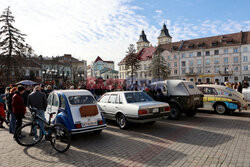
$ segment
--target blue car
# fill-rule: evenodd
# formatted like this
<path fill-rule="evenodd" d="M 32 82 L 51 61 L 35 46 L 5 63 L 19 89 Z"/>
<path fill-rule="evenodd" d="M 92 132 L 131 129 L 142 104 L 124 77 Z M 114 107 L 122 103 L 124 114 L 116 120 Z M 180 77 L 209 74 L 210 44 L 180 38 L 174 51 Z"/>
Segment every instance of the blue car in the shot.
<path fill-rule="evenodd" d="M 106 128 L 106 123 L 104 118 L 99 109 L 96 101 L 92 93 L 87 90 L 58 90 L 51 92 L 48 98 L 48 105 L 46 110 L 45 115 L 46 120 L 49 120 L 49 112 L 56 112 L 56 114 L 52 116 L 52 123 L 60 123 L 64 125 L 72 133 L 70 134 L 75 134 L 89 132 L 101 133 L 104 128 Z"/>

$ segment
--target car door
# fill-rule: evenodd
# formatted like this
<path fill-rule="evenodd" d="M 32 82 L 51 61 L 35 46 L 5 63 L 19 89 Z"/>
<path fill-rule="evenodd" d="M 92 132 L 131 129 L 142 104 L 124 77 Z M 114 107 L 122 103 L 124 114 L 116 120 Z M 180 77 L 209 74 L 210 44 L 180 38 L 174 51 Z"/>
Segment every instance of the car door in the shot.
<path fill-rule="evenodd" d="M 116 104 L 117 94 L 118 93 L 113 93 L 115 94 L 111 94 L 108 101 L 106 108 L 106 112 L 109 116 L 110 114 L 110 117 L 114 118 L 115 116 L 116 111 L 117 107 L 118 104 Z"/>
<path fill-rule="evenodd" d="M 204 107 L 205 108 L 213 108 L 213 105 L 216 100 L 215 97 L 216 94 L 217 96 L 217 92 L 215 88 L 207 87 L 203 87 L 201 90 L 204 95 L 203 101 Z"/>
<path fill-rule="evenodd" d="M 55 112 L 54 116 L 51 118 L 51 122 L 52 121 L 55 119 L 58 112 L 59 106 L 59 98 L 57 94 L 55 93 L 53 93 L 53 98 L 51 108 L 51 112 Z"/>
<path fill-rule="evenodd" d="M 107 103 L 110 95 L 108 94 L 106 94 L 102 96 L 99 100 L 98 105 L 100 109 L 101 112 L 105 115 L 106 115 L 107 109 Z"/>

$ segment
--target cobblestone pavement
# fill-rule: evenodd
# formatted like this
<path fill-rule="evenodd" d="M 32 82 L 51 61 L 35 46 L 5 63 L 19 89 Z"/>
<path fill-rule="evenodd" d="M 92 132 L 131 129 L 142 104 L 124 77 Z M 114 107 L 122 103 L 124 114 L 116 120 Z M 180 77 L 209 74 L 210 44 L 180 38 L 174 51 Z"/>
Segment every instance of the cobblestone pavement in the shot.
<path fill-rule="evenodd" d="M 48 142 L 43 141 L 36 146 L 27 148 L 18 145 L 13 139 L 6 129 L 0 129 L 0 166 L 8 167 L 61 166 L 59 167 L 70 166 L 121 166 L 180 166 L 250 166 L 250 111 L 246 112 L 237 113 L 233 116 L 211 114 L 205 110 L 193 117 L 183 117 L 178 121 L 164 120 L 156 122 L 154 125 L 136 125 L 128 130 L 120 130 L 113 121 L 108 123 L 108 128 L 101 133 L 101 135 L 89 134 L 78 135 L 73 137 L 70 150 L 63 154 L 58 153 L 52 148 Z"/>

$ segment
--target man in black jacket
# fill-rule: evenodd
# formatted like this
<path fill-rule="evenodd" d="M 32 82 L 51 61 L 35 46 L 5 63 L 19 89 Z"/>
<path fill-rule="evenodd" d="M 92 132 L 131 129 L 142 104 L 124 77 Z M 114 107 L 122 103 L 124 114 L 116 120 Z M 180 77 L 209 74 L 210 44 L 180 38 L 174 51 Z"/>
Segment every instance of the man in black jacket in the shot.
<path fill-rule="evenodd" d="M 45 93 L 41 92 L 41 88 L 40 86 L 36 86 L 33 91 L 28 97 L 27 106 L 30 107 L 35 108 L 39 111 L 37 111 L 37 115 L 38 115 L 44 119 L 45 119 L 45 117 L 44 113 L 46 109 L 47 105 L 47 99 Z M 44 126 L 43 122 L 38 120 L 39 125 L 42 127 Z"/>

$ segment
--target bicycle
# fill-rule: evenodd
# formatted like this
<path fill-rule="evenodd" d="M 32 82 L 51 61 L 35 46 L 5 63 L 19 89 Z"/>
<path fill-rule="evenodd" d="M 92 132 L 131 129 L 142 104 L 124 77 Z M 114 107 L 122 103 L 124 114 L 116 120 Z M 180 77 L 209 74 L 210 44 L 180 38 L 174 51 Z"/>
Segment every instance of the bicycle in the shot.
<path fill-rule="evenodd" d="M 15 134 L 15 138 L 17 143 L 23 146 L 33 146 L 41 141 L 44 136 L 46 141 L 50 141 L 51 144 L 53 148 L 57 151 L 61 153 L 66 152 L 69 148 L 70 146 L 71 136 L 69 132 L 65 126 L 61 124 L 51 124 L 51 119 L 54 113 L 56 112 L 50 112 L 49 115 L 49 120 L 48 122 L 42 118 L 38 115 L 37 114 L 37 109 L 35 108 L 30 108 L 31 114 L 31 122 L 26 124 L 22 126 L 17 130 Z M 44 124 L 44 127 L 42 127 L 38 124 L 37 120 L 41 120 Z"/>

